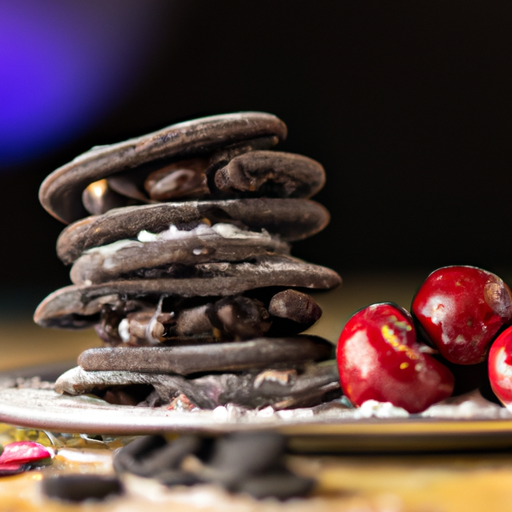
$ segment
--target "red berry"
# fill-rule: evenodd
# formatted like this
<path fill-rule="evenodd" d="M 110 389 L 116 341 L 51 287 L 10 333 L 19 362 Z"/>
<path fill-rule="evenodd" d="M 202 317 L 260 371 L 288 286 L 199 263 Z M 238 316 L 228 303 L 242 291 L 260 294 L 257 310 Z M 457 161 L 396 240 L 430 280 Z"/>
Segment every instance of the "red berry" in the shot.
<path fill-rule="evenodd" d="M 412 313 L 418 320 L 433 344 L 446 359 L 457 364 L 475 364 L 484 360 L 490 343 L 500 328 L 512 319 L 512 294 L 508 286 L 497 276 L 487 271 L 469 266 L 452 266 L 438 269 L 428 276 L 413 300 Z"/>
<path fill-rule="evenodd" d="M 492 345 L 489 354 L 488 366 L 490 383 L 494 392 L 501 402 L 507 407 L 512 407 L 512 327 L 509 327 L 499 335 Z"/>
<path fill-rule="evenodd" d="M 421 412 L 433 404 L 450 396 L 453 390 L 454 380 L 450 371 L 429 355 L 421 352 L 421 346 L 416 340 L 416 335 L 411 316 L 407 311 L 395 304 L 387 303 L 379 303 L 367 307 L 354 314 L 345 326 L 340 336 L 337 351 L 337 359 L 342 389 L 354 405 L 360 405 L 364 402 L 371 399 L 383 402 L 389 402 L 406 410 L 411 413 Z"/>

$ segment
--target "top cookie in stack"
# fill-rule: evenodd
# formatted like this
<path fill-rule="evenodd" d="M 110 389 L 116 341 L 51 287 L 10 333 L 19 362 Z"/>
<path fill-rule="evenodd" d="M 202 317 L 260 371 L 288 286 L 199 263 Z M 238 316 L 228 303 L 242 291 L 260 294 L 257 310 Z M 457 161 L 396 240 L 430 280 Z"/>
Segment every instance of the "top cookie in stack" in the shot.
<path fill-rule="evenodd" d="M 79 367 L 63 375 L 56 383 L 56 390 L 73 394 L 94 392 L 114 403 L 159 405 L 177 402 L 208 409 L 230 401 L 248 407 L 278 404 L 289 406 L 317 403 L 328 392 L 339 386 L 334 365 L 313 363 L 330 358 L 331 344 L 317 337 L 297 335 L 319 319 L 322 311 L 304 289 L 331 289 L 342 282 L 334 271 L 290 256 L 290 242 L 311 236 L 324 228 L 330 218 L 324 207 L 308 199 L 322 188 L 325 178 L 322 166 L 308 157 L 268 150 L 287 135 L 284 123 L 271 114 L 250 112 L 209 117 L 170 126 L 158 132 L 117 144 L 94 148 L 49 175 L 40 188 L 40 201 L 48 212 L 69 225 L 58 238 L 57 252 L 64 264 L 71 264 L 72 285 L 56 291 L 42 302 L 35 313 L 35 321 L 42 326 L 77 329 L 94 326 L 106 347 L 84 351 L 79 358 Z"/>

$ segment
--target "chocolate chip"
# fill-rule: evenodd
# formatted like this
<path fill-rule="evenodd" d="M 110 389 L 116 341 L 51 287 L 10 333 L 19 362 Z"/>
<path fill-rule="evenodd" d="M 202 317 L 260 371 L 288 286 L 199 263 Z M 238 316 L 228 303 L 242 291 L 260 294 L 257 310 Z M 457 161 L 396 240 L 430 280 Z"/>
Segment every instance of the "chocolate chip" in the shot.
<path fill-rule="evenodd" d="M 168 444 L 166 440 L 162 435 L 149 435 L 147 436 L 139 437 L 124 447 L 115 452 L 113 460 L 114 469 L 119 473 L 126 472 L 135 472 L 134 468 L 139 467 L 144 459 L 148 457 L 154 452 L 156 452 Z"/>
<path fill-rule="evenodd" d="M 247 493 L 256 499 L 273 498 L 284 500 L 296 497 L 301 497 L 309 494 L 315 485 L 315 480 L 298 476 L 287 471 L 281 471 L 283 472 L 269 473 L 262 475 L 253 476 L 243 479 L 236 487 L 236 491 L 242 493 Z"/>
<path fill-rule="evenodd" d="M 260 301 L 237 295 L 238 296 L 227 297 L 216 302 L 208 309 L 208 316 L 213 326 L 217 328 L 223 334 L 226 339 L 233 339 L 238 340 L 249 339 L 263 336 L 269 329 L 271 325 L 268 312 L 264 306 Z"/>
<path fill-rule="evenodd" d="M 317 162 L 304 156 L 273 151 L 253 151 L 233 158 L 225 167 L 218 170 L 215 175 L 215 184 L 218 189 L 231 197 L 236 197 L 237 193 L 244 193 L 248 195 L 259 195 L 269 197 L 310 197 L 318 192 L 323 186 L 325 182 L 325 173 L 323 167 Z"/>
<path fill-rule="evenodd" d="M 314 480 L 297 476 L 284 467 L 284 456 L 286 445 L 286 437 L 272 431 L 244 432 L 227 435 L 217 439 L 192 435 L 185 435 L 168 443 L 160 436 L 148 436 L 138 439 L 115 453 L 114 466 L 117 472 L 129 471 L 140 476 L 156 478 L 159 482 L 167 486 L 185 485 L 189 486 L 204 483 L 215 483 L 221 485 L 230 491 L 247 493 L 258 499 L 272 497 L 283 500 L 296 496 L 303 496 L 309 492 L 315 484 Z M 199 463 L 190 470 L 183 467 L 183 462 L 190 454 L 195 456 Z"/>
<path fill-rule="evenodd" d="M 96 500 L 102 500 L 110 496 L 121 495 L 124 491 L 123 486 L 118 478 L 107 476 L 87 474 L 75 474 L 71 475 L 61 475 L 56 477 L 46 478 L 42 481 L 42 490 L 44 494 L 50 498 L 73 502 L 80 502 L 91 499 Z"/>
<path fill-rule="evenodd" d="M 118 405 L 122 405 L 135 406 L 148 396 L 152 389 L 150 386 L 138 385 L 128 386 L 122 388 L 113 388 L 98 392 L 97 394 L 103 398 L 107 403 Z"/>
<path fill-rule="evenodd" d="M 114 459 L 114 468 L 119 472 L 126 471 L 141 476 L 154 477 L 164 472 L 178 469 L 181 463 L 186 456 L 199 450 L 201 445 L 201 440 L 196 436 L 182 436 L 170 443 L 164 442 L 163 445 L 161 436 L 149 436 L 133 442 L 137 443 L 135 447 L 131 447 L 132 443 L 126 447 L 116 452 Z"/>
<path fill-rule="evenodd" d="M 205 159 L 193 159 L 173 163 L 149 174 L 145 181 L 144 186 L 151 199 L 159 201 L 164 201 L 176 199 L 195 198 L 193 199 L 204 197 L 209 194 L 205 172 L 209 162 Z"/>
<path fill-rule="evenodd" d="M 82 201 L 85 208 L 90 214 L 99 215 L 104 213 L 111 209 L 127 205 L 128 203 L 125 197 L 120 195 L 109 187 L 107 180 L 100 180 L 100 181 L 92 183 L 83 191 L 82 197 Z"/>
<path fill-rule="evenodd" d="M 312 479 L 300 477 L 288 471 L 284 465 L 284 456 L 286 444 L 286 439 L 277 432 L 249 432 L 237 433 L 225 436 L 217 440 L 212 458 L 208 463 L 206 474 L 213 481 L 222 485 L 232 492 L 245 492 L 258 499 L 272 497 L 283 500 L 296 496 L 304 496 L 311 490 L 315 483 Z"/>
<path fill-rule="evenodd" d="M 143 476 L 156 476 L 164 472 L 178 469 L 184 458 L 189 455 L 199 450 L 201 442 L 197 436 L 188 435 L 184 435 L 160 448 L 159 449 L 149 453 L 138 461 L 139 463 L 131 467 L 131 472 Z"/>
<path fill-rule="evenodd" d="M 142 185 L 146 173 L 142 172 L 138 168 L 136 169 L 128 170 L 108 177 L 107 181 L 110 188 L 121 196 L 125 198 L 126 204 L 130 200 L 130 204 L 142 204 L 149 203 L 149 197 L 144 193 Z"/>
<path fill-rule="evenodd" d="M 274 316 L 281 318 L 288 319 L 303 325 L 311 325 L 321 317 L 322 311 L 316 302 L 307 294 L 292 289 L 288 289 L 278 293 L 272 297 L 269 306 L 269 313 Z"/>
<path fill-rule="evenodd" d="M 271 334 L 276 335 L 286 332 L 288 333 L 301 332 L 312 326 L 315 322 L 319 320 L 322 314 L 322 310 L 314 300 L 313 298 L 306 294 L 293 289 L 289 289 L 278 293 L 273 296 L 269 304 L 269 312 L 272 317 L 273 322 Z"/>
<path fill-rule="evenodd" d="M 208 463 L 210 467 L 215 468 L 216 473 L 223 476 L 222 480 L 231 480 L 238 481 L 250 475 L 260 474 L 281 466 L 281 459 L 283 455 L 286 443 L 285 437 L 275 432 L 251 432 L 249 433 L 237 433 L 225 436 L 217 440 L 212 458 Z"/>
<path fill-rule="evenodd" d="M 168 443 L 160 436 L 147 436 L 137 439 L 125 447 L 116 452 L 114 458 L 114 467 L 117 473 L 129 472 L 139 476 L 156 478 L 162 483 L 169 486 L 176 485 L 193 485 L 202 481 L 200 476 L 181 470 L 181 464 L 188 455 L 197 454 L 200 459 L 211 452 L 211 440 L 193 435 L 183 435 Z"/>

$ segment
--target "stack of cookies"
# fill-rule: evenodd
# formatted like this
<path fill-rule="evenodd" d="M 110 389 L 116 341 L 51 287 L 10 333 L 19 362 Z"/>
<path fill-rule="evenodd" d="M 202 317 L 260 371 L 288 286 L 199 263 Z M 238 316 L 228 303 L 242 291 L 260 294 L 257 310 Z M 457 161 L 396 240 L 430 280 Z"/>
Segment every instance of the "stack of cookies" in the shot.
<path fill-rule="evenodd" d="M 204 118 L 174 125 L 149 135 L 108 146 L 96 147 L 49 175 L 40 188 L 40 201 L 47 211 L 68 225 L 57 241 L 59 259 L 71 266 L 72 285 L 56 291 L 39 304 L 34 320 L 41 326 L 69 329 L 95 328 L 104 346 L 87 350 L 80 355 L 77 367 L 63 374 L 54 385 L 57 392 L 73 394 L 93 393 L 114 404 L 156 406 L 182 410 L 211 409 L 230 402 L 250 409 L 271 405 L 277 409 L 316 405 L 339 390 L 338 374 L 332 358 L 332 345 L 322 338 L 299 334 L 321 318 L 321 309 L 305 290 L 326 290 L 338 286 L 342 280 L 334 271 L 290 256 L 290 242 L 310 237 L 325 227 L 330 217 L 324 207 L 308 199 L 322 188 L 325 178 L 322 166 L 308 157 L 269 150 L 287 135 L 284 123 L 271 114 L 249 112 Z"/>

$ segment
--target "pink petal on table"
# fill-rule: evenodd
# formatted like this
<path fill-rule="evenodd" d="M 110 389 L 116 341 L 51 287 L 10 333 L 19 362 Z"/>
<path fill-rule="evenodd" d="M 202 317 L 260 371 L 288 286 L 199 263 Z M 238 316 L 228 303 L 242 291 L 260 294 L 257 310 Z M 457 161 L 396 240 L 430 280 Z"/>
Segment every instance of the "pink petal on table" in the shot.
<path fill-rule="evenodd" d="M 53 451 L 50 451 L 42 445 L 38 443 L 29 441 L 20 441 L 11 443 L 5 446 L 4 450 L 0 456 L 0 468 L 6 464 L 23 464 L 48 458 L 53 456 Z"/>

